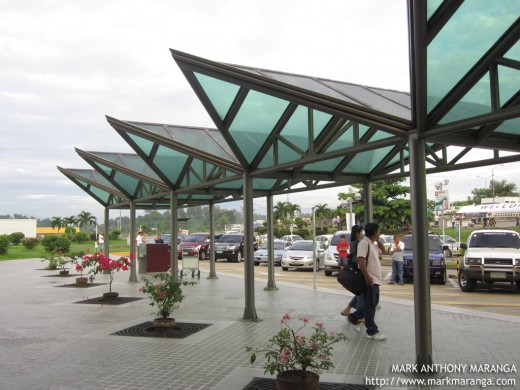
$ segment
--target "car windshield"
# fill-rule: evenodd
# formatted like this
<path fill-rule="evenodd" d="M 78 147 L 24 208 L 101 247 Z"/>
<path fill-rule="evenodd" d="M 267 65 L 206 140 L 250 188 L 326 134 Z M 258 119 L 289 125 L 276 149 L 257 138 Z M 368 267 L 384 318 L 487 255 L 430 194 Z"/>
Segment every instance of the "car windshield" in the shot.
<path fill-rule="evenodd" d="M 312 242 L 299 241 L 292 244 L 292 245 L 290 249 L 292 250 L 311 251 L 312 251 Z"/>
<path fill-rule="evenodd" d="M 185 242 L 196 242 L 205 241 L 207 235 L 203 234 L 191 234 L 193 235 L 189 235 L 182 241 Z"/>
<path fill-rule="evenodd" d="M 233 235 L 230 234 L 226 235 L 222 235 L 218 240 L 218 242 L 229 242 L 240 243 L 242 240 L 242 236 L 240 235 Z"/>
<path fill-rule="evenodd" d="M 518 235 L 513 233 L 505 232 L 479 232 L 473 234 L 471 238 L 469 243 L 469 247 L 491 247 L 495 248 L 499 247 L 508 248 L 513 248 L 520 249 L 520 239 Z"/>
<path fill-rule="evenodd" d="M 442 243 L 440 237 L 435 235 L 429 235 L 428 238 L 428 247 L 430 251 L 442 251 Z M 413 238 L 410 234 L 409 236 L 405 236 L 402 238 L 402 242 L 403 242 L 405 246 L 405 250 L 413 250 Z"/>
<path fill-rule="evenodd" d="M 274 242 L 274 250 L 284 250 L 285 248 L 285 243 L 283 242 Z M 260 246 L 260 249 L 268 249 L 268 244 L 269 243 L 265 242 Z"/>
<path fill-rule="evenodd" d="M 341 234 L 336 234 L 332 237 L 330 245 L 333 246 L 337 245 L 340 240 L 340 236 L 343 235 L 344 235 L 347 242 L 350 242 L 350 233 L 343 233 Z"/>

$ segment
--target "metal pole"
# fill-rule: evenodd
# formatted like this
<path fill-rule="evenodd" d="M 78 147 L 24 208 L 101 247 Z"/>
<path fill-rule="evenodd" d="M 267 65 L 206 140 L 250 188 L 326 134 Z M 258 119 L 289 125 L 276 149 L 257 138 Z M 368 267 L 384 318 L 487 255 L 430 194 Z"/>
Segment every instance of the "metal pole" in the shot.
<path fill-rule="evenodd" d="M 275 283 L 274 262 L 274 234 L 273 236 L 274 229 L 273 212 L 272 214 L 273 206 L 273 198 L 272 194 L 268 194 L 266 198 L 267 208 L 267 237 L 268 259 L 268 281 L 267 285 L 263 290 L 278 290 Z"/>
<path fill-rule="evenodd" d="M 179 275 L 178 268 L 179 261 L 178 260 L 178 242 L 177 238 L 178 228 L 178 220 L 177 216 L 178 212 L 178 199 L 176 195 L 173 191 L 170 191 L 170 224 L 171 228 L 170 233 L 170 274 L 174 280 L 178 280 Z"/>
<path fill-rule="evenodd" d="M 103 251 L 105 255 L 105 256 L 109 256 L 109 211 L 111 211 L 107 208 L 105 208 L 104 213 L 104 247 Z"/>
<path fill-rule="evenodd" d="M 244 320 L 257 320 L 257 315 L 255 305 L 254 282 L 254 243 L 253 220 L 253 179 L 244 172 L 243 179 L 243 190 L 244 220 L 244 252 L 245 256 L 244 261 L 245 304 L 245 307 L 243 317 Z"/>
<path fill-rule="evenodd" d="M 215 258 L 215 252 L 213 248 L 215 247 L 215 230 L 214 209 L 214 205 L 212 201 L 209 205 L 210 232 L 210 271 L 208 279 L 218 279 L 218 276 L 216 275 Z"/>
<path fill-rule="evenodd" d="M 312 206 L 312 223 L 313 243 L 313 252 L 317 251 L 316 250 L 316 218 L 315 214 L 316 208 Z M 317 272 L 316 269 L 316 253 L 314 253 L 313 259 L 314 257 L 313 277 L 313 288 L 317 290 L 316 279 Z"/>
<path fill-rule="evenodd" d="M 135 204 L 132 200 L 130 203 L 130 253 L 132 258 L 131 262 L 132 264 L 130 272 L 129 282 L 138 282 L 137 274 L 136 270 L 137 260 L 136 241 L 135 216 L 136 213 L 135 208 Z"/>

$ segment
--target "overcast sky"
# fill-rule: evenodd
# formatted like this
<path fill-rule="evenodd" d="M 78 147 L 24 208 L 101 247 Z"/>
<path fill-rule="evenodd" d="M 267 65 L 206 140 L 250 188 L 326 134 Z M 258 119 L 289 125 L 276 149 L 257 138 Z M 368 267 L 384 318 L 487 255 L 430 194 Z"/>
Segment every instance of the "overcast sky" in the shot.
<path fill-rule="evenodd" d="M 212 60 L 302 74 L 409 92 L 408 48 L 406 0 L 335 0 L 318 2 L 307 0 L 152 0 L 0 0 L 0 179 L 2 191 L 0 214 L 20 214 L 37 218 L 76 215 L 84 209 L 101 218 L 104 208 L 57 170 L 56 166 L 67 168 L 91 168 L 74 150 L 74 146 L 87 151 L 134 152 L 105 120 L 105 114 L 123 120 L 156 122 L 182 125 L 215 127 L 171 56 L 169 47 Z M 428 176 L 428 191 L 433 199 L 434 183 L 445 178 L 450 178 L 449 190 L 452 200 L 465 199 L 472 189 L 489 183 L 492 167 Z M 305 212 L 317 203 L 326 203 L 331 207 L 338 206 L 337 193 L 347 191 L 347 186 L 324 191 L 290 195 L 289 201 L 299 204 Z M 520 187 L 519 163 L 498 166 L 494 171 L 495 179 L 513 181 Z M 255 211 L 265 211 L 265 200 L 255 200 Z M 275 203 L 286 198 L 277 196 Z"/>

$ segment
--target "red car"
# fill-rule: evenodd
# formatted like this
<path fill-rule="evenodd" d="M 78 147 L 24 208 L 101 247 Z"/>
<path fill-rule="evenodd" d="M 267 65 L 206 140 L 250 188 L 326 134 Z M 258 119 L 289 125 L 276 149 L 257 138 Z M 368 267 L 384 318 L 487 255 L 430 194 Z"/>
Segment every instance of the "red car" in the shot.
<path fill-rule="evenodd" d="M 196 256 L 198 254 L 200 260 L 210 259 L 209 245 L 210 247 L 210 233 L 192 233 L 185 237 L 183 241 L 179 243 L 178 248 L 178 258 L 182 260 L 182 255 Z"/>

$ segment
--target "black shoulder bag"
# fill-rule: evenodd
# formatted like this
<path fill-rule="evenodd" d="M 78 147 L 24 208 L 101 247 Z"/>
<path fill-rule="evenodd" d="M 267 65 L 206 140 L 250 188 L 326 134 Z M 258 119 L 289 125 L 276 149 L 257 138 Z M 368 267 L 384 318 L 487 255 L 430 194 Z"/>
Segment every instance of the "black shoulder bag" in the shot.
<path fill-rule="evenodd" d="M 346 289 L 355 295 L 361 295 L 365 293 L 366 289 L 366 284 L 363 273 L 359 269 L 358 267 L 353 265 L 353 262 L 349 261 L 347 265 L 341 271 L 337 278 L 338 282 Z M 369 243 L 366 258 L 366 264 L 368 264 L 368 259 L 370 251 L 370 245 Z"/>

